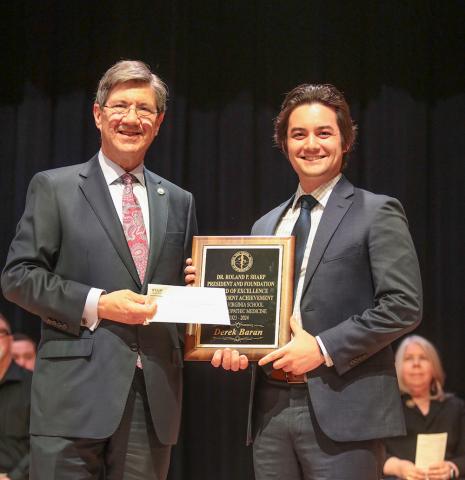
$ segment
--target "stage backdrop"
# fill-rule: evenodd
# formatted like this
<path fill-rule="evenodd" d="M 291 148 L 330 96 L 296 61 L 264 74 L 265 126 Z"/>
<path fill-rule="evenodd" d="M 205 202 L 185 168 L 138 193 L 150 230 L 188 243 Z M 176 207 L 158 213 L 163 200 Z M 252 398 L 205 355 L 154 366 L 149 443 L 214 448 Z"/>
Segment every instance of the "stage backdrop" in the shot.
<path fill-rule="evenodd" d="M 424 321 L 418 330 L 440 348 L 448 376 L 447 387 L 465 397 L 465 384 L 463 375 L 465 334 L 463 245 L 465 241 L 464 212 L 465 140 L 464 1 L 454 0 L 439 2 L 433 0 L 349 1 L 236 0 L 100 2 L 44 0 L 37 2 L 19 0 L 2 6 L 2 67 L 0 97 L 1 144 L 0 209 L 0 261 L 2 265 L 23 207 L 27 185 L 33 174 L 41 170 L 85 161 L 97 151 L 100 142 L 91 115 L 93 96 L 99 76 L 115 61 L 125 58 L 146 60 L 170 86 L 169 109 L 162 130 L 147 158 L 148 167 L 194 193 L 196 200 L 201 234 L 247 234 L 254 220 L 291 195 L 298 183 L 288 163 L 272 144 L 272 122 L 285 93 L 301 82 L 332 82 L 345 92 L 359 127 L 359 140 L 346 173 L 356 185 L 399 198 L 405 207 L 421 263 L 425 297 Z M 251 451 L 244 446 L 249 375 L 218 372 L 206 364 L 188 364 L 185 369 L 186 388 L 182 439 L 174 454 L 170 480 L 252 480 Z M 17 329 L 38 337 L 40 321 L 0 298 L 0 308 Z"/>

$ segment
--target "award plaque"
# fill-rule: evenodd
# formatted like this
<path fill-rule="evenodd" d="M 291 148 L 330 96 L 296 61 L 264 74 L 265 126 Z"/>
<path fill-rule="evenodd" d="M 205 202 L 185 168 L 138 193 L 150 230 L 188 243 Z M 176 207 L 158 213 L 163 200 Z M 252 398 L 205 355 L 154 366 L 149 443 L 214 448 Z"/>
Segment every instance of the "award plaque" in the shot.
<path fill-rule="evenodd" d="M 193 263 L 196 268 L 196 279 L 195 286 L 225 288 L 227 302 L 231 325 L 188 324 L 186 329 L 185 360 L 209 361 L 216 350 L 228 347 L 239 351 L 253 361 L 282 346 L 290 340 L 290 330 L 289 321 L 292 311 L 294 263 L 294 237 L 258 236 L 195 236 L 193 240 Z"/>

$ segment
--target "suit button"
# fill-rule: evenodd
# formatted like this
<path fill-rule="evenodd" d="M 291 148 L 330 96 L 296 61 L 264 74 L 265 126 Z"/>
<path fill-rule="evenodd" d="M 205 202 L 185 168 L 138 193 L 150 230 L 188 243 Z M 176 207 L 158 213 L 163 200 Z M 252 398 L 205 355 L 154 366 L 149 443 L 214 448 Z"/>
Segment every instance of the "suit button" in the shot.
<path fill-rule="evenodd" d="M 131 343 L 129 346 L 131 351 L 137 352 L 139 348 L 138 346 L 139 345 L 135 343 Z"/>

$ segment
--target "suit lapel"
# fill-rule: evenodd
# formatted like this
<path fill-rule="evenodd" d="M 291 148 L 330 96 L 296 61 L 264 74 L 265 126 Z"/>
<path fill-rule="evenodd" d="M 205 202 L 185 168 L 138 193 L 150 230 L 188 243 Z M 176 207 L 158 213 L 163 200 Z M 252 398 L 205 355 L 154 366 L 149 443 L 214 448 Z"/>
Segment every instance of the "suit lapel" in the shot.
<path fill-rule="evenodd" d="M 352 184 L 343 176 L 335 186 L 329 198 L 318 227 L 309 256 L 302 294 L 302 298 L 310 282 L 334 233 L 353 202 L 352 197 L 354 189 Z"/>
<path fill-rule="evenodd" d="M 285 202 L 279 206 L 273 211 L 271 213 L 266 219 L 266 223 L 260 230 L 260 235 L 275 235 L 275 233 L 279 223 L 287 210 L 289 209 L 293 202 L 294 196 L 293 196 L 286 202 Z"/>
<path fill-rule="evenodd" d="M 145 285 L 152 278 L 153 272 L 158 262 L 164 241 L 167 227 L 169 198 L 169 191 L 162 186 L 162 179 L 148 170 L 144 168 L 144 172 L 147 190 L 149 208 L 150 228 L 150 245 L 149 258 L 145 278 Z"/>
<path fill-rule="evenodd" d="M 80 187 L 87 201 L 101 224 L 122 261 L 125 266 L 138 286 L 141 287 L 141 283 L 134 263 L 125 237 L 124 232 L 113 203 L 109 190 L 102 172 L 98 163 L 98 157 L 96 156 L 88 162 L 80 174 L 82 179 Z"/>

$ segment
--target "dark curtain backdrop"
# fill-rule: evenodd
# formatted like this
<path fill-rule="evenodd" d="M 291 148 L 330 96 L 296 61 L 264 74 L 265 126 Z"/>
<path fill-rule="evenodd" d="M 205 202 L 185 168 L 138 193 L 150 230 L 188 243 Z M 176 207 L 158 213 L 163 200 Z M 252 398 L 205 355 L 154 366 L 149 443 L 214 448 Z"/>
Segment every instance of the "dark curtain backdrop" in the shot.
<path fill-rule="evenodd" d="M 405 206 L 421 264 L 425 297 L 424 320 L 418 331 L 439 346 L 448 375 L 447 387 L 465 397 L 464 259 L 465 87 L 465 2 L 457 0 L 323 1 L 235 0 L 175 1 L 16 1 L 2 6 L 2 66 L 0 96 L 1 145 L 0 210 L 1 214 L 0 261 L 2 265 L 21 213 L 30 176 L 41 170 L 85 161 L 98 150 L 99 140 L 91 114 L 93 96 L 99 76 L 112 64 L 123 57 L 146 60 L 169 85 L 171 94 L 168 113 L 160 134 L 146 159 L 148 167 L 194 193 L 197 203 L 199 225 L 201 234 L 247 234 L 254 220 L 293 193 L 297 180 L 286 160 L 272 144 L 272 121 L 286 92 L 301 82 L 332 82 L 345 92 L 359 127 L 359 141 L 346 173 L 357 186 L 398 197 Z M 249 373 L 230 374 L 214 370 L 208 364 L 186 364 L 185 402 L 182 439 L 175 451 L 170 480 L 252 479 L 251 451 L 244 446 Z M 0 298 L 0 307 L 16 329 L 38 337 L 40 321 Z"/>

